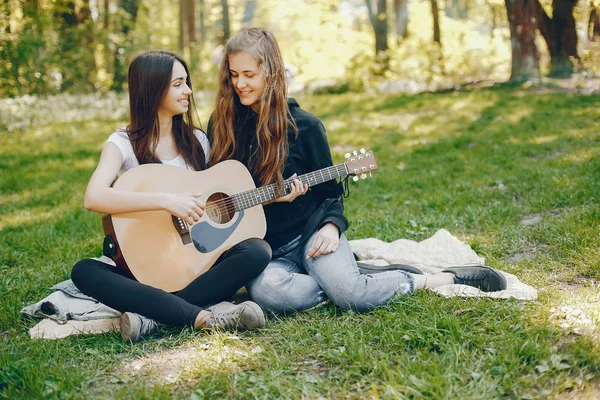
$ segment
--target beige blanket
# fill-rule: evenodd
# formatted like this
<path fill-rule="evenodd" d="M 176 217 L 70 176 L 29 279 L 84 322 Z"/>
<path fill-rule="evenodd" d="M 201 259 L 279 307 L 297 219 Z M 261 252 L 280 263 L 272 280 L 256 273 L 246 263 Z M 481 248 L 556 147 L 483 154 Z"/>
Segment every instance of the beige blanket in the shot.
<path fill-rule="evenodd" d="M 350 245 L 354 253 L 364 262 L 375 265 L 402 264 L 414 266 L 420 269 L 426 274 L 434 274 L 447 267 L 454 266 L 485 265 L 485 259 L 477 255 L 470 246 L 462 242 L 442 228 L 431 237 L 420 242 L 402 239 L 389 243 L 373 238 L 354 240 L 350 241 Z M 521 300 L 537 300 L 537 289 L 523 283 L 514 275 L 500 271 L 507 278 L 507 289 L 502 291 L 485 293 L 474 287 L 459 284 L 441 286 L 431 290 L 443 296 L 483 297 L 502 298 L 513 298 Z"/>
<path fill-rule="evenodd" d="M 88 320 L 83 321 L 77 320 L 70 320 L 63 324 L 60 324 L 50 319 L 44 319 L 28 331 L 32 339 L 60 339 L 71 335 L 80 334 L 92 334 L 103 333 L 113 331 L 119 331 L 119 318 L 102 318 L 104 319 Z"/>

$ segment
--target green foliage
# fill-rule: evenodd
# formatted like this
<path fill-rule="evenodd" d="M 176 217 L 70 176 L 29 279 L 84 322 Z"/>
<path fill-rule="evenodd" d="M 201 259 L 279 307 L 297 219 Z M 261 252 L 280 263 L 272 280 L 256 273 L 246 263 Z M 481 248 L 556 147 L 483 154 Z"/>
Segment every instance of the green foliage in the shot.
<path fill-rule="evenodd" d="M 365 91 L 391 91 L 412 93 L 425 90 L 436 90 L 467 82 L 483 80 L 503 81 L 508 78 L 510 67 L 509 30 L 504 26 L 495 28 L 489 21 L 491 15 L 474 16 L 469 20 L 457 20 L 441 14 L 442 38 L 442 47 L 432 41 L 430 31 L 422 28 L 422 23 L 430 18 L 428 4 L 422 3 L 411 4 L 409 26 L 410 36 L 399 43 L 395 41 L 390 41 L 389 60 L 389 69 L 382 74 L 382 67 L 370 52 L 358 53 L 347 66 L 345 76 L 339 79 L 349 84 L 351 90 Z"/>
<path fill-rule="evenodd" d="M 135 346 L 122 343 L 118 333 L 74 336 L 59 341 L 32 341 L 27 332 L 37 321 L 20 318 L 19 309 L 48 295 L 50 286 L 68 277 L 72 265 L 81 258 L 100 255 L 102 238 L 99 216 L 82 208 L 83 193 L 99 157 L 100 147 L 112 130 L 125 124 L 123 113 L 112 119 L 123 97 L 81 97 L 62 95 L 42 102 L 31 96 L 29 104 L 4 101 L 0 107 L 16 115 L 3 121 L 12 131 L 0 135 L 0 364 L 0 397 L 15 399 L 44 398 L 207 398 L 434 398 L 482 399 L 499 398 L 594 398 L 600 366 L 598 280 L 600 276 L 599 182 L 600 170 L 600 98 L 552 92 L 543 87 L 526 90 L 518 87 L 438 94 L 404 95 L 325 95 L 300 99 L 301 105 L 324 120 L 335 162 L 340 162 L 348 149 L 363 147 L 374 150 L 380 167 L 373 177 L 352 185 L 345 206 L 350 223 L 349 238 L 377 237 L 388 242 L 400 238 L 423 240 L 442 227 L 473 247 L 490 265 L 516 275 L 539 290 L 539 300 L 532 302 L 440 297 L 428 292 L 398 298 L 368 314 L 342 312 L 331 305 L 286 318 L 270 318 L 265 330 L 243 334 L 203 332 L 165 328 Z M 536 215 L 539 223 L 522 223 Z M 206 122 L 210 107 L 200 111 Z"/>
<path fill-rule="evenodd" d="M 90 47 L 93 28 L 91 19 L 77 24 L 73 3 L 69 0 L 61 0 L 50 3 L 42 0 L 23 2 L 23 7 L 19 8 L 21 2 L 11 1 L 3 2 L 3 29 L 0 29 L 0 57 L 3 61 L 0 65 L 0 97 L 14 97 L 26 94 L 52 94 L 62 92 L 89 92 L 95 88 L 96 70 L 93 48 Z"/>
<path fill-rule="evenodd" d="M 393 27 L 393 9 L 389 8 L 387 18 L 389 22 L 390 67 L 387 72 L 373 59 L 374 35 L 363 0 L 330 0 L 298 1 L 284 7 L 279 0 L 260 0 L 257 4 L 252 25 L 271 29 L 278 39 L 286 62 L 295 66 L 300 71 L 295 83 L 303 84 L 326 79 L 337 79 L 341 84 L 326 90 L 338 92 L 345 90 L 380 90 L 395 81 L 414 82 L 395 84 L 403 89 L 407 84 L 415 90 L 436 89 L 481 79 L 501 81 L 508 79 L 510 66 L 510 46 L 504 2 L 500 0 L 471 0 L 467 14 L 457 14 L 451 7 L 440 11 L 442 49 L 432 43 L 431 14 L 430 3 L 426 1 L 411 1 L 409 9 L 409 37 L 398 44 Z M 190 64 L 197 89 L 213 89 L 216 85 L 216 50 L 223 33 L 221 0 L 204 0 L 204 28 L 202 37 L 197 26 L 198 38 L 180 48 L 179 41 L 179 0 L 142 0 L 112 1 L 109 13 L 105 15 L 102 2 L 83 0 L 5 0 L 0 6 L 0 97 L 16 97 L 27 94 L 48 95 L 65 92 L 77 93 L 126 89 L 126 69 L 131 59 L 141 52 L 154 49 L 163 49 L 181 53 Z M 599 74 L 600 44 L 588 41 L 581 36 L 579 70 L 587 75 Z M 232 33 L 241 29 L 246 0 L 228 0 Z M 578 33 L 586 31 L 591 3 L 580 1 L 575 9 Z M 540 37 L 538 44 L 543 58 L 548 54 Z M 545 7 L 550 7 L 550 1 L 541 1 Z M 541 64 L 547 69 L 547 56 Z"/>

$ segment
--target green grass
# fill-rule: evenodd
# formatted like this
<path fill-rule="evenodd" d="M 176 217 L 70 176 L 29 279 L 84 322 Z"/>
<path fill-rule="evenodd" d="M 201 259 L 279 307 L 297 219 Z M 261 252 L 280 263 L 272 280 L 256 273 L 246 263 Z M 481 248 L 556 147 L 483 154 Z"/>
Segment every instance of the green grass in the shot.
<path fill-rule="evenodd" d="M 74 336 L 58 341 L 30 341 L 28 331 L 37 321 L 20 318 L 19 309 L 48 295 L 50 286 L 69 277 L 70 268 L 79 259 L 100 254 L 102 233 L 98 215 L 82 209 L 83 192 L 99 156 L 100 147 L 113 128 L 123 125 L 125 121 L 89 119 L 67 123 L 55 122 L 0 135 L 0 398 L 295 398 L 425 398 L 450 399 L 533 398 L 598 398 L 600 369 L 600 301 L 600 97 L 501 88 L 442 94 L 375 96 L 352 94 L 299 99 L 302 106 L 324 119 L 335 161 L 340 163 L 346 150 L 363 147 L 374 150 L 381 169 L 369 179 L 351 185 L 351 196 L 346 202 L 350 238 L 376 237 L 388 241 L 403 238 L 423 240 L 442 227 L 469 244 L 491 265 L 514 274 L 539 290 L 539 301 L 525 302 L 483 299 L 443 298 L 428 292 L 400 298 L 367 314 L 344 313 L 330 306 L 286 318 L 270 318 L 266 330 L 241 334 L 195 332 L 165 328 L 144 342 L 126 346 L 117 334 Z M 522 219 L 540 216 L 541 222 L 524 226 Z"/>

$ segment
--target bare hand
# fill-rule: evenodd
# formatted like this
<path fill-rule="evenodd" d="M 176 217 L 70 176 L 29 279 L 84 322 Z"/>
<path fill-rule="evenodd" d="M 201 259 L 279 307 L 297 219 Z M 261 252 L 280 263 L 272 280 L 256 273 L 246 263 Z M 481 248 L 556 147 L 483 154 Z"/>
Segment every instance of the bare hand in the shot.
<path fill-rule="evenodd" d="M 307 254 L 307 258 L 314 258 L 331 253 L 336 251 L 339 246 L 339 228 L 333 223 L 329 222 L 320 229 L 315 237 Z"/>
<path fill-rule="evenodd" d="M 292 202 L 298 197 L 307 193 L 308 189 L 308 185 L 303 183 L 298 179 L 296 179 L 297 174 L 295 172 L 290 178 L 294 178 L 293 182 L 290 186 L 290 193 L 284 196 L 275 199 L 270 202 L 264 204 L 269 204 L 275 202 Z"/>
<path fill-rule="evenodd" d="M 194 194 L 190 193 L 168 193 L 166 196 L 166 200 L 164 209 L 173 215 L 185 221 L 188 225 L 192 225 L 200 220 L 205 213 L 203 205 L 200 200 L 201 193 Z"/>

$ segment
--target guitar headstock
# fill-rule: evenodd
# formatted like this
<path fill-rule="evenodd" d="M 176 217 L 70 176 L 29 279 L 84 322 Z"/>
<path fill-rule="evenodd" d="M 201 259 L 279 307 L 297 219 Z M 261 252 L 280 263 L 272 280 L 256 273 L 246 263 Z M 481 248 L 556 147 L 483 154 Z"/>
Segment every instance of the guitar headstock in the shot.
<path fill-rule="evenodd" d="M 349 174 L 354 176 L 353 180 L 356 181 L 360 178 L 360 179 L 364 179 L 367 177 L 367 173 L 369 173 L 369 177 L 372 171 L 378 170 L 378 166 L 374 156 L 373 151 L 366 152 L 365 149 L 361 149 L 359 153 L 355 150 L 352 154 L 347 152 L 344 156 L 348 159 L 344 163 L 346 166 Z"/>

